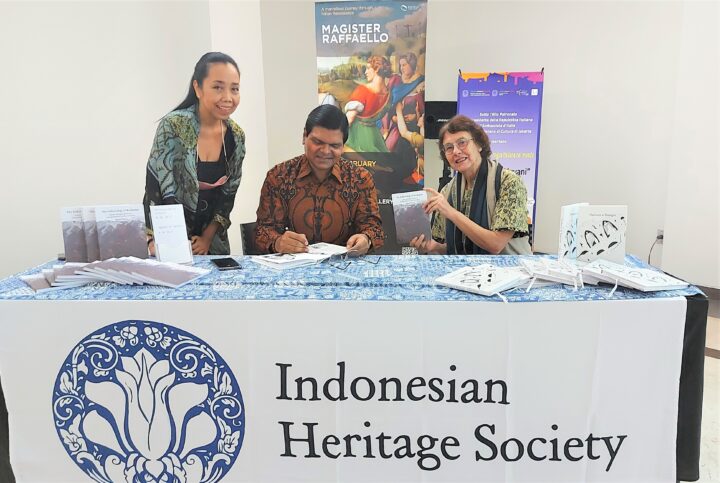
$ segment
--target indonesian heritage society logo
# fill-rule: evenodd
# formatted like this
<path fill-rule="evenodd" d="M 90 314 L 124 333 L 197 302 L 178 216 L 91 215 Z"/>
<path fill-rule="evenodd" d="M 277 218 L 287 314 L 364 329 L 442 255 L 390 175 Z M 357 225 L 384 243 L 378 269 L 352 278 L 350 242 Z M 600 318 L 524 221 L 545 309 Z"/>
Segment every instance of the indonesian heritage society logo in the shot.
<path fill-rule="evenodd" d="M 128 320 L 109 325 L 87 336 L 73 348 L 61 367 L 53 388 L 52 409 L 57 433 L 68 455 L 89 477 L 98 482 L 198 483 L 219 481 L 226 475 L 238 456 L 244 436 L 245 420 L 242 396 L 235 376 L 222 358 L 202 340 L 182 330 L 156 322 Z"/>

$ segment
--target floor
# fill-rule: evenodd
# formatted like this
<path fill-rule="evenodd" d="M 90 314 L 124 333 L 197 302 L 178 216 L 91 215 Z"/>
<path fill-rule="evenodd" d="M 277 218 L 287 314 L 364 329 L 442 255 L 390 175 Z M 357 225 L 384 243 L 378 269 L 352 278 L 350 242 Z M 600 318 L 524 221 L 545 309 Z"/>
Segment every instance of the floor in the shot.
<path fill-rule="evenodd" d="M 720 357 L 720 321 L 719 317 L 708 317 L 708 326 L 706 344 L 707 349 L 705 361 L 703 411 L 702 427 L 700 473 L 699 483 L 720 483 Z M 712 307 L 710 313 L 714 315 L 720 315 L 713 312 Z"/>

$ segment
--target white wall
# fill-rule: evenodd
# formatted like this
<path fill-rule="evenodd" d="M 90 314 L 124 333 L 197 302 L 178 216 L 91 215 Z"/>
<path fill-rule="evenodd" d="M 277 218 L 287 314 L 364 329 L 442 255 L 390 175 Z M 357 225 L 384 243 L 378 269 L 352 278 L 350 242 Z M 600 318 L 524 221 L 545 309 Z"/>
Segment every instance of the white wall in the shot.
<path fill-rule="evenodd" d="M 717 2 L 689 2 L 684 5 L 682 20 L 682 34 L 679 40 L 680 56 L 675 68 L 678 73 L 678 80 L 673 99 L 675 106 L 669 149 L 670 157 L 666 206 L 666 224 L 662 267 L 666 271 L 705 286 L 720 288 L 720 163 L 718 117 L 720 113 L 720 79 L 718 75 L 719 44 L 718 23 L 720 8 Z"/>
<path fill-rule="evenodd" d="M 449 8 L 446 2 L 431 2 L 429 6 L 427 96 L 429 100 L 450 100 L 456 97 L 458 67 L 467 71 L 521 71 L 545 69 L 545 79 L 539 161 L 535 249 L 548 252 L 557 251 L 560 205 L 582 201 L 600 204 L 629 204 L 628 251 L 645 257 L 658 229 L 663 227 L 669 153 L 667 145 L 674 109 L 675 67 L 678 49 L 680 3 L 665 2 L 451 2 L 456 8 Z M 449 27 L 468 35 L 449 35 Z"/>
<path fill-rule="evenodd" d="M 257 40 L 262 37 L 260 0 L 239 1 L 210 1 L 211 50 L 224 52 L 232 56 L 237 62 L 241 72 L 241 98 L 239 107 L 233 117 L 246 132 L 246 157 L 243 164 L 243 175 L 231 219 L 232 223 L 230 240 L 232 253 L 241 253 L 240 223 L 255 221 L 255 215 L 258 204 L 260 191 L 268 166 L 268 152 L 266 96 L 265 76 L 263 62 L 263 44 Z"/>
<path fill-rule="evenodd" d="M 262 37 L 267 95 L 268 148 L 269 164 L 271 166 L 303 153 L 302 133 L 308 113 L 317 105 L 317 77 L 314 14 L 314 0 L 262 0 L 261 11 L 263 27 Z"/>
<path fill-rule="evenodd" d="M 63 250 L 58 211 L 63 206 L 141 202 L 144 190 L 145 166 L 158 119 L 180 102 L 186 93 L 194 64 L 210 46 L 208 6 L 202 3 L 60 2 L 0 2 L 0 54 L 3 64 L 0 86 L 2 105 L 0 112 L 1 161 L 3 182 L 0 198 L 3 207 L 4 233 L 0 240 L 0 275 L 6 275 L 49 260 Z"/>
<path fill-rule="evenodd" d="M 240 108 L 234 116 L 249 135 L 242 187 L 232 216 L 235 223 L 253 220 L 260 186 L 266 168 L 302 152 L 301 131 L 306 115 L 316 102 L 314 0 L 250 0 L 241 2 L 0 3 L 0 53 L 6 64 L 0 82 L 4 102 L 0 115 L 3 166 L 8 180 L 1 195 L 10 234 L 0 240 L 0 277 L 47 260 L 63 249 L 57 215 L 60 206 L 141 201 L 144 180 L 144 167 L 157 120 L 183 97 L 195 61 L 205 50 L 225 50 L 237 58 L 242 71 Z M 717 186 L 708 180 L 717 175 L 717 109 L 711 98 L 688 95 L 690 70 L 702 65 L 704 91 L 714 93 L 717 107 L 717 4 L 710 2 L 533 2 L 430 0 L 428 8 L 427 100 L 455 100 L 457 70 L 521 70 L 545 68 L 546 78 L 541 136 L 536 249 L 555 252 L 560 206 L 574 201 L 629 204 L 628 251 L 645 258 L 659 228 L 667 230 L 662 266 L 697 283 L 718 286 L 694 248 L 688 233 L 714 233 L 717 252 Z M 426 142 L 427 184 L 434 187 L 441 172 L 434 142 Z M 680 182 L 674 165 L 692 155 L 691 173 L 707 174 L 705 183 Z M 706 131 L 696 140 L 693 119 L 700 119 Z M 706 193 L 689 205 L 691 192 Z M 233 252 L 239 252 L 239 236 L 233 236 Z M 705 206 L 716 206 L 716 212 L 699 213 Z M 657 248 L 652 260 L 659 261 Z"/>

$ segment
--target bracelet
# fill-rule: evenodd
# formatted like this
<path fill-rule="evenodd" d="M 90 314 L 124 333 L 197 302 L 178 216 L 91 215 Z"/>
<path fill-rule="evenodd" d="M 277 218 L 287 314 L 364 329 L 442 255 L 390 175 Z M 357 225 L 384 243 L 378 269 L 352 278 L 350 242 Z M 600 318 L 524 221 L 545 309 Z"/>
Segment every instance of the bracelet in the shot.
<path fill-rule="evenodd" d="M 278 253 L 276 247 L 277 242 L 280 238 L 280 236 L 273 241 L 270 248 L 271 248 L 271 253 Z"/>

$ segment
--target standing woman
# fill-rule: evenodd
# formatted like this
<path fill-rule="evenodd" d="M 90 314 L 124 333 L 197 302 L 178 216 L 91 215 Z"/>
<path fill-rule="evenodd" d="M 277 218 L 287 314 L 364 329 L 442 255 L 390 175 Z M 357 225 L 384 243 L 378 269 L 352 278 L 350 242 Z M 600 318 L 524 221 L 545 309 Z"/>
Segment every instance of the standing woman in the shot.
<path fill-rule="evenodd" d="M 242 165 L 245 154 L 245 133 L 230 117 L 239 104 L 240 73 L 236 63 L 229 55 L 217 52 L 203 54 L 195 66 L 186 98 L 173 110 L 160 120 L 147 165 L 144 205 L 149 237 L 148 244 L 151 254 L 155 253 L 149 206 L 165 204 L 183 204 L 188 239 L 191 241 L 193 255 L 230 254 L 227 232 L 237 190 L 240 183 Z"/>

